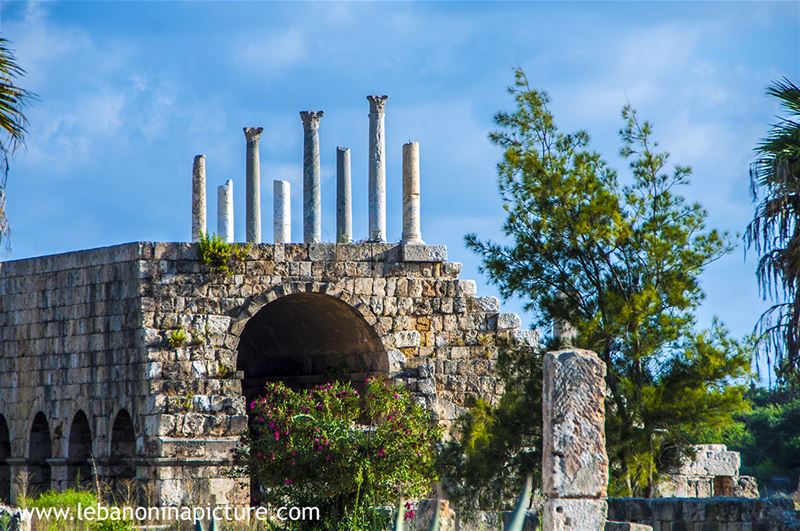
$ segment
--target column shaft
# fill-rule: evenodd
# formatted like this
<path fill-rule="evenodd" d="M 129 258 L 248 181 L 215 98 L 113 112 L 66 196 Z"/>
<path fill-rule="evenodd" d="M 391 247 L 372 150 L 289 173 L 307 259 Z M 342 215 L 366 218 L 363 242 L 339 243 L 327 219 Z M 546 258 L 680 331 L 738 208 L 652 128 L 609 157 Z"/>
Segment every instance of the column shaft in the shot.
<path fill-rule="evenodd" d="M 337 243 L 352 243 L 352 207 L 351 203 L 352 199 L 351 188 L 351 169 L 350 148 L 337 147 L 337 219 Z"/>
<path fill-rule="evenodd" d="M 321 243 L 321 187 L 320 166 L 319 123 L 324 113 L 323 111 L 304 111 L 300 113 L 304 128 L 303 184 L 303 213 L 304 243 Z"/>
<path fill-rule="evenodd" d="M 192 190 L 192 241 L 198 241 L 202 235 L 206 234 L 207 230 L 206 205 L 206 167 L 204 155 L 197 155 L 194 159 L 193 167 Z"/>
<path fill-rule="evenodd" d="M 234 241 L 234 222 L 233 199 L 233 180 L 227 180 L 225 184 L 217 188 L 217 232 L 225 241 L 230 243 Z"/>
<path fill-rule="evenodd" d="M 402 161 L 403 183 L 403 221 L 402 244 L 425 244 L 421 238 L 420 221 L 420 181 L 419 158 L 419 143 L 411 142 L 403 145 L 403 157 Z"/>
<path fill-rule="evenodd" d="M 562 531 L 566 529 L 604 529 L 607 510 L 606 498 L 609 472 L 605 440 L 605 416 L 606 366 L 594 352 L 577 349 L 547 352 L 543 361 L 542 490 L 547 499 L 543 512 L 543 531 Z"/>
<path fill-rule="evenodd" d="M 385 106 L 388 96 L 367 96 L 370 105 L 369 122 L 369 152 L 368 175 L 369 197 L 369 240 L 375 242 L 383 242 L 386 238 L 386 165 L 385 156 L 384 113 Z"/>
<path fill-rule="evenodd" d="M 278 244 L 291 243 L 291 195 L 290 184 L 288 181 L 274 180 L 274 223 L 273 227 L 274 237 L 274 243 Z"/>
<path fill-rule="evenodd" d="M 260 171 L 259 140 L 264 128 L 258 127 L 253 127 L 249 128 L 244 128 L 247 144 L 246 153 L 246 238 L 248 242 L 255 243 L 261 243 L 261 219 L 260 196 Z"/>

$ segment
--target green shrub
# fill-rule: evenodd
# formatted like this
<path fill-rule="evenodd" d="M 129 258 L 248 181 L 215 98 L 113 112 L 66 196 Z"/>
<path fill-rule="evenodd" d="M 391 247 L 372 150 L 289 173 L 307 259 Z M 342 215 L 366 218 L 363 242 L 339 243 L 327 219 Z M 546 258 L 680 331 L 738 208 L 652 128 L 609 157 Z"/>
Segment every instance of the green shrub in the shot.
<path fill-rule="evenodd" d="M 441 437 L 441 431 L 424 408 L 415 402 L 403 386 L 389 384 L 377 379 L 366 381 L 364 397 L 348 383 L 331 383 L 301 391 L 293 391 L 280 382 L 266 384 L 266 395 L 250 403 L 251 433 L 242 455 L 252 479 L 261 489 L 255 502 L 275 506 L 317 506 L 325 521 L 316 523 L 326 529 L 366 529 L 385 528 L 391 516 L 385 507 L 394 505 L 399 497 L 414 498 L 428 494 L 432 483 L 437 479 L 434 467 L 435 446 Z"/>
<path fill-rule="evenodd" d="M 77 521 L 77 507 L 96 507 L 99 503 L 95 492 L 70 489 L 61 492 L 52 490 L 47 491 L 34 498 L 26 497 L 19 500 L 19 505 L 24 508 L 32 509 L 37 508 L 41 509 L 50 508 L 69 508 L 75 520 L 71 519 L 69 524 L 63 519 L 58 519 L 55 514 L 49 521 L 40 521 L 34 524 L 34 529 L 45 529 L 49 531 L 61 531 L 67 529 L 71 529 L 91 531 L 130 531 L 134 529 L 132 522 L 124 520 L 82 521 Z"/>
<path fill-rule="evenodd" d="M 178 328 L 171 331 L 167 339 L 167 344 L 172 348 L 178 348 L 185 345 L 188 341 L 188 337 L 185 331 L 181 328 Z"/>
<path fill-rule="evenodd" d="M 251 245 L 242 246 L 226 242 L 223 238 L 216 234 L 208 235 L 205 234 L 200 237 L 198 244 L 198 258 L 200 262 L 208 266 L 213 272 L 227 275 L 231 274 L 233 266 L 245 260 Z"/>

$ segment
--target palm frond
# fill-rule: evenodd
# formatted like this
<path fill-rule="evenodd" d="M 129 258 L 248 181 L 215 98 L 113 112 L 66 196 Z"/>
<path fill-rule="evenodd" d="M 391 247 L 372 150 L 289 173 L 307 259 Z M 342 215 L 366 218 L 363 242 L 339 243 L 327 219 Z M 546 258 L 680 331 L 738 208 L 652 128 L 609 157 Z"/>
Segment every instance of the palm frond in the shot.
<path fill-rule="evenodd" d="M 800 87 L 784 77 L 767 88 L 767 94 L 778 99 L 781 106 L 788 114 L 770 127 L 769 132 L 755 148 L 756 158 L 750 169 L 750 183 L 753 200 L 757 202 L 754 217 L 745 229 L 744 240 L 747 247 L 760 254 L 756 275 L 762 297 L 775 303 L 760 317 L 756 330 L 759 340 L 758 349 L 765 354 L 770 365 L 774 362 L 784 373 L 781 377 L 785 380 L 800 373 L 800 270 Z"/>

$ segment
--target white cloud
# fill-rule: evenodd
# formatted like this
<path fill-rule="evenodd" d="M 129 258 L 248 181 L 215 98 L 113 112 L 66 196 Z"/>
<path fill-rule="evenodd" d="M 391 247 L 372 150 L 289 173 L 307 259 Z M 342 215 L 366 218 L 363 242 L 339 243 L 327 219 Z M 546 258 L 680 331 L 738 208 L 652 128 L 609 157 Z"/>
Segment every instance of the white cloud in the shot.
<path fill-rule="evenodd" d="M 309 56 L 305 38 L 296 28 L 284 31 L 273 33 L 264 37 L 248 36 L 245 42 L 240 41 L 233 46 L 233 56 L 241 65 L 258 72 L 266 72 L 273 73 L 301 63 Z"/>

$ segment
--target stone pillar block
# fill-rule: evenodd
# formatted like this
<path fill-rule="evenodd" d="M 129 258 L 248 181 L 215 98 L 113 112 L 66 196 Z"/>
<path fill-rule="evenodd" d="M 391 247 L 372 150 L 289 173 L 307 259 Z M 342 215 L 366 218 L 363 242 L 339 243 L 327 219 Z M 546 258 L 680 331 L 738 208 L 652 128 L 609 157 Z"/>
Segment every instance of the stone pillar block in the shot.
<path fill-rule="evenodd" d="M 259 144 L 260 137 L 263 131 L 261 127 L 243 128 L 246 140 L 246 241 L 252 243 L 261 243 L 261 218 L 260 195 L 260 167 Z"/>
<path fill-rule="evenodd" d="M 374 242 L 383 242 L 386 238 L 386 170 L 384 125 L 385 115 L 385 107 L 388 96 L 384 95 L 367 96 L 370 105 L 369 122 L 369 151 L 368 174 L 369 200 L 369 241 Z"/>
<path fill-rule="evenodd" d="M 198 241 L 202 235 L 207 234 L 206 187 L 206 161 L 204 155 L 197 155 L 194 159 L 193 167 L 192 190 L 192 241 Z"/>
<path fill-rule="evenodd" d="M 543 373 L 543 444 L 542 479 L 543 490 L 548 499 L 544 508 L 543 531 L 575 530 L 602 530 L 605 524 L 607 511 L 606 497 L 608 477 L 608 460 L 605 445 L 605 412 L 604 408 L 606 367 L 596 354 L 587 350 L 573 349 L 547 353 L 544 359 Z"/>
<path fill-rule="evenodd" d="M 291 191 L 289 182 L 282 180 L 275 180 L 273 197 L 274 201 L 274 222 L 273 229 L 274 243 L 279 244 L 291 243 Z"/>
<path fill-rule="evenodd" d="M 324 114 L 324 111 L 301 111 L 300 115 L 304 130 L 303 184 L 303 211 L 304 243 L 321 243 L 321 179 L 320 160 L 319 127 L 320 121 Z"/>
<path fill-rule="evenodd" d="M 218 187 L 217 201 L 217 233 L 220 237 L 224 238 L 226 242 L 230 243 L 234 241 L 233 182 L 232 180 L 227 180 L 225 184 Z"/>
<path fill-rule="evenodd" d="M 352 243 L 352 215 L 351 172 L 350 148 L 337 147 L 337 218 L 337 243 Z"/>
<path fill-rule="evenodd" d="M 550 497 L 605 497 L 608 479 L 608 460 L 606 452 L 604 427 L 605 417 L 604 404 L 606 367 L 595 353 L 586 350 L 574 349 L 547 353 L 544 360 L 543 401 L 543 457 L 542 472 L 544 493 Z"/>
<path fill-rule="evenodd" d="M 403 191 L 403 226 L 401 243 L 405 244 L 420 245 L 425 244 L 421 238 L 420 217 L 420 180 L 419 157 L 419 143 L 410 142 L 403 145 L 402 157 Z"/>
<path fill-rule="evenodd" d="M 543 531 L 601 531 L 605 528 L 607 509 L 607 502 L 602 499 L 553 499 L 545 502 L 543 513 Z"/>

